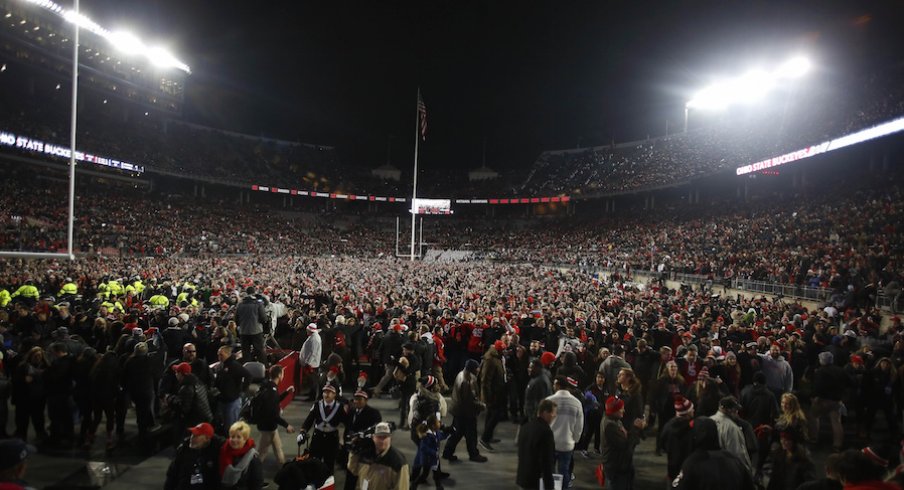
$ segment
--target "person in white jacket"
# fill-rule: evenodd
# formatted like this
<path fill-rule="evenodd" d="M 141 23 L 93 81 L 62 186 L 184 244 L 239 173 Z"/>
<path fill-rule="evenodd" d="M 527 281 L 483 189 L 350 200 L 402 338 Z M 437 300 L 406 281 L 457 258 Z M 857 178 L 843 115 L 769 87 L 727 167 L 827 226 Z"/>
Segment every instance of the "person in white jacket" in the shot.
<path fill-rule="evenodd" d="M 550 426 L 553 432 L 555 444 L 556 471 L 563 475 L 563 488 L 568 488 L 572 474 L 571 468 L 575 443 L 581 438 L 584 422 L 583 404 L 569 390 L 577 388 L 578 384 L 576 380 L 562 376 L 557 376 L 553 383 L 554 394 L 546 398 L 556 403 L 557 409 L 557 416 Z"/>
<path fill-rule="evenodd" d="M 319 330 L 315 323 L 311 323 L 306 328 L 308 336 L 299 353 L 299 365 L 302 370 L 302 376 L 309 376 L 311 379 L 311 400 L 319 399 L 320 391 L 318 380 L 320 376 L 319 369 L 320 369 L 322 352 L 322 340 L 319 334 Z"/>
<path fill-rule="evenodd" d="M 726 396 L 720 400 L 719 407 L 719 411 L 714 415 L 710 417 L 716 424 L 718 431 L 720 445 L 721 449 L 735 455 L 744 465 L 751 474 L 753 474 L 751 460 L 748 452 L 743 430 L 740 425 L 733 420 L 734 417 L 738 417 L 738 412 L 741 406 L 733 396 Z"/>

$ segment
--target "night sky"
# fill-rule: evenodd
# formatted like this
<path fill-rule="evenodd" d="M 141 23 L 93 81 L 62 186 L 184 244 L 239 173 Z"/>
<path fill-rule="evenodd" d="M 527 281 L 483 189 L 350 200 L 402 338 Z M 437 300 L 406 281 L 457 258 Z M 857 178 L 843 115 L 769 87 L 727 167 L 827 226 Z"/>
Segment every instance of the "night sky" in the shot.
<path fill-rule="evenodd" d="M 425 0 L 410 2 L 147 0 L 82 0 L 82 10 L 107 28 L 129 28 L 149 41 L 162 41 L 193 68 L 186 95 L 186 120 L 248 133 L 337 146 L 345 163 L 372 168 L 387 162 L 387 142 L 392 140 L 392 163 L 407 170 L 412 162 L 416 92 L 420 85 L 428 110 L 429 130 L 419 158 L 424 170 L 479 167 L 485 140 L 488 165 L 498 169 L 527 168 L 541 151 L 630 140 L 665 133 L 667 119 L 674 130 L 681 126 L 684 102 L 714 74 L 742 72 L 752 60 L 782 60 L 797 52 L 808 54 L 823 71 L 846 77 L 901 57 L 902 1 L 838 2 L 683 2 L 663 0 L 652 2 L 569 1 L 529 2 Z"/>

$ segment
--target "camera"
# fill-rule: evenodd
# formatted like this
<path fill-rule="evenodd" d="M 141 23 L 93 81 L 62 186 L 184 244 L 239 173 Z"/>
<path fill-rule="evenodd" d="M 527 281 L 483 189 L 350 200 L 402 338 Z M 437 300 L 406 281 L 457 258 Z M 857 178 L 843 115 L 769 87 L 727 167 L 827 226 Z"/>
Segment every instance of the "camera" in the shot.
<path fill-rule="evenodd" d="M 362 431 L 354 433 L 349 433 L 345 434 L 342 448 L 352 454 L 362 454 L 374 451 L 375 447 L 371 436 L 375 433 L 376 424 Z M 393 422 L 388 422 L 390 429 L 393 433 L 396 429 L 396 424 Z"/>

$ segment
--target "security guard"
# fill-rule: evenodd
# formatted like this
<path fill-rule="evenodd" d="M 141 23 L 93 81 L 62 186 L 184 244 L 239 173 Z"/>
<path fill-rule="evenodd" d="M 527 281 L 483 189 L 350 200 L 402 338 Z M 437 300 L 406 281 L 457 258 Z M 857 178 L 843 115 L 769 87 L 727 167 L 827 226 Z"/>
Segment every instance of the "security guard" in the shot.
<path fill-rule="evenodd" d="M 0 288 L 0 308 L 5 308 L 9 304 L 11 300 L 11 296 L 8 290 L 4 288 Z"/>
<path fill-rule="evenodd" d="M 40 294 L 38 289 L 34 285 L 32 280 L 26 280 L 24 284 L 15 291 L 11 296 L 12 300 L 18 297 L 27 304 L 33 307 L 39 298 Z"/>
<path fill-rule="evenodd" d="M 65 283 L 62 287 L 58 294 L 59 297 L 70 296 L 74 296 L 78 294 L 78 286 L 73 282 L 71 278 L 66 278 Z"/>
<path fill-rule="evenodd" d="M 152 307 L 156 307 L 167 308 L 169 305 L 169 298 L 164 295 L 160 294 L 156 294 L 151 297 L 148 302 Z"/>

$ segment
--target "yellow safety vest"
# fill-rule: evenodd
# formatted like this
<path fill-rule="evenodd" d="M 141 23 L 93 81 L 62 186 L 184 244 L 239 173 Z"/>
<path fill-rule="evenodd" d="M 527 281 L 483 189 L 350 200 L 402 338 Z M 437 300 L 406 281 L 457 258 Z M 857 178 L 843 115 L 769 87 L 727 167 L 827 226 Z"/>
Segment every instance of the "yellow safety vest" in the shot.
<path fill-rule="evenodd" d="M 11 296 L 13 298 L 21 295 L 22 297 L 29 298 L 38 299 L 39 295 L 39 291 L 35 286 L 31 285 L 23 285 L 14 292 Z"/>

